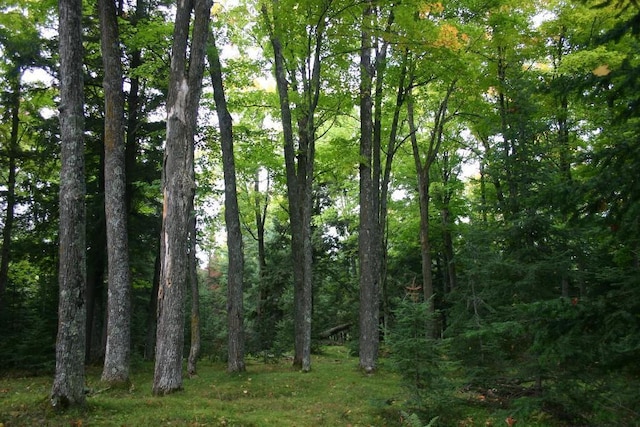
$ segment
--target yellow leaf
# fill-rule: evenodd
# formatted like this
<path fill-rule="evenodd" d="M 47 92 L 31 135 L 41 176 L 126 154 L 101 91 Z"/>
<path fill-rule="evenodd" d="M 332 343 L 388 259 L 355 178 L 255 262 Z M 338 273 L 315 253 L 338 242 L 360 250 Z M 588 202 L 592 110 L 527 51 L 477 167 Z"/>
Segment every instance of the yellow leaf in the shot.
<path fill-rule="evenodd" d="M 592 73 L 596 76 L 602 77 L 603 76 L 607 76 L 611 71 L 609 68 L 608 64 L 604 64 L 599 66 L 592 71 Z"/>
<path fill-rule="evenodd" d="M 426 3 L 422 4 L 419 10 L 419 17 L 422 19 L 426 19 L 429 15 L 434 14 L 439 14 L 444 11 L 444 7 L 440 1 L 435 3 Z"/>
<path fill-rule="evenodd" d="M 214 2 L 211 9 L 211 16 L 214 17 L 218 16 L 222 11 L 223 7 L 223 5 L 222 4 L 218 2 Z"/>
<path fill-rule="evenodd" d="M 462 45 L 458 37 L 458 30 L 455 26 L 444 23 L 440 28 L 439 32 L 438 37 L 434 43 L 434 46 L 439 47 L 445 47 L 456 50 L 461 48 Z"/>

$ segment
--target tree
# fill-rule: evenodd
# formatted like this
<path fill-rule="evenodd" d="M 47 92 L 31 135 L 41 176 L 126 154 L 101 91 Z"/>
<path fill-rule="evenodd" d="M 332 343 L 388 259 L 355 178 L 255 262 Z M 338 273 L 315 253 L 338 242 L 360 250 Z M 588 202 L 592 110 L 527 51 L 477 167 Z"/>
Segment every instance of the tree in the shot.
<path fill-rule="evenodd" d="M 278 0 L 273 0 L 271 14 L 265 2 L 262 6 L 262 12 L 272 46 L 274 58 L 274 71 L 280 106 L 280 114 L 283 128 L 284 150 L 291 236 L 291 245 L 294 282 L 294 366 L 300 367 L 303 372 L 311 370 L 311 336 L 313 281 L 312 273 L 313 259 L 311 237 L 312 203 L 313 199 L 312 188 L 314 172 L 316 133 L 316 113 L 321 93 L 321 68 L 326 28 L 331 1 L 324 2 L 315 8 L 310 4 L 306 11 L 307 17 L 312 23 L 311 25 L 297 23 L 287 28 L 283 7 Z M 283 40 L 293 45 L 300 36 L 304 40 L 302 50 L 287 61 L 283 47 Z M 295 106 L 295 117 L 298 126 L 297 143 L 293 130 L 292 104 Z M 292 95 L 299 99 L 299 103 L 292 103 L 289 95 L 290 87 L 294 90 Z"/>
<path fill-rule="evenodd" d="M 435 312 L 434 291 L 432 272 L 432 261 L 430 227 L 430 188 L 432 167 L 435 163 L 443 138 L 445 124 L 449 118 L 448 103 L 451 95 L 456 86 L 457 82 L 455 78 L 449 84 L 437 105 L 433 118 L 433 126 L 428 139 L 427 149 L 422 154 L 418 141 L 418 130 L 415 123 L 414 112 L 414 102 L 412 90 L 409 90 L 407 107 L 413 155 L 416 167 L 416 172 L 418 179 L 418 186 L 420 213 L 420 236 L 422 263 L 423 295 L 424 301 L 429 309 L 428 311 L 433 318 Z M 434 336 L 437 332 L 431 320 L 428 324 L 430 336 Z"/>
<path fill-rule="evenodd" d="M 189 376 L 193 376 L 197 374 L 197 361 L 200 355 L 201 349 L 201 333 L 200 310 L 200 296 L 197 269 L 198 262 L 196 252 L 197 238 L 197 218 L 194 213 L 190 218 L 189 245 L 189 286 L 191 295 L 191 299 L 190 348 L 187 365 L 187 371 Z"/>
<path fill-rule="evenodd" d="M 2 243 L 0 257 L 0 312 L 2 312 L 4 307 L 4 296 L 6 289 L 9 276 L 9 268 L 11 253 L 11 244 L 16 202 L 16 179 L 17 159 L 19 148 L 19 138 L 21 82 L 20 83 L 22 71 L 20 64 L 11 64 L 12 66 L 8 73 L 8 77 L 11 93 L 8 104 L 7 113 L 5 119 L 11 123 L 9 143 L 7 148 L 8 162 L 8 176 L 6 186 L 6 210 L 2 235 Z M 21 55 L 16 52 L 17 56 Z"/>
<path fill-rule="evenodd" d="M 167 137 L 163 169 L 163 222 L 161 236 L 161 275 L 158 293 L 158 314 L 156 356 L 153 389 L 155 395 L 169 394 L 182 388 L 182 360 L 184 337 L 184 299 L 189 273 L 189 227 L 195 189 L 193 174 L 194 137 L 197 118 L 197 113 L 202 87 L 206 41 L 208 36 L 211 4 L 211 0 L 193 0 L 179 3 L 176 13 L 171 60 L 167 106 Z M 195 15 L 191 39 L 189 41 L 189 30 L 192 11 Z"/>
<path fill-rule="evenodd" d="M 41 41 L 34 22 L 17 10 L 9 10 L 0 22 L 0 43 L 3 53 L 3 59 L 0 63 L 3 90 L 2 103 L 4 107 L 3 121 L 9 125 L 8 135 L 2 135 L 5 141 L 2 154 L 6 157 L 8 172 L 6 180 L 3 184 L 6 203 L 0 253 L 0 314 L 4 311 L 6 290 L 9 279 L 9 271 L 12 255 L 12 237 L 16 213 L 18 180 L 17 175 L 22 154 L 20 140 L 29 133 L 23 127 L 25 117 L 21 117 L 29 107 L 22 105 L 29 89 L 28 85 L 22 82 L 24 72 L 30 67 L 37 66 L 44 63 L 39 45 Z"/>
<path fill-rule="evenodd" d="M 227 371 L 232 372 L 243 372 L 245 368 L 244 355 L 245 349 L 243 316 L 243 281 L 244 259 L 240 218 L 238 205 L 234 151 L 232 119 L 228 109 L 224 89 L 221 64 L 214 34 L 212 32 L 208 53 L 208 57 L 220 132 L 224 178 L 225 210 L 225 221 L 227 233 L 228 262 L 227 285 L 228 347 L 228 364 Z"/>
<path fill-rule="evenodd" d="M 375 372 L 378 352 L 379 338 L 379 306 L 378 302 L 379 282 L 379 271 L 377 235 L 378 229 L 377 192 L 378 188 L 375 176 L 373 155 L 373 115 L 372 92 L 374 69 L 371 56 L 372 46 L 371 34 L 374 11 L 372 2 L 368 1 L 365 5 L 362 17 L 361 44 L 360 53 L 360 162 L 359 169 L 360 185 L 359 194 L 360 216 L 358 244 L 359 262 L 360 297 L 360 332 L 359 341 L 360 367 L 367 373 Z"/>
<path fill-rule="evenodd" d="M 60 0 L 59 5 L 60 72 L 60 123 L 61 147 L 59 251 L 59 306 L 58 331 L 56 343 L 56 365 L 50 400 L 52 408 L 65 408 L 69 406 L 84 405 L 85 401 L 84 385 L 85 335 L 85 296 L 86 276 L 84 155 L 83 135 L 84 129 L 83 92 L 82 2 L 78 0 Z"/>
<path fill-rule="evenodd" d="M 126 383 L 129 379 L 131 299 L 130 294 L 129 259 L 126 195 L 124 123 L 124 103 L 120 43 L 115 4 L 113 0 L 99 0 L 99 8 L 101 35 L 101 50 L 104 67 L 105 115 L 104 141 L 105 155 L 104 173 L 105 177 L 105 203 L 108 259 L 108 284 L 106 352 L 102 380 L 111 383 Z"/>

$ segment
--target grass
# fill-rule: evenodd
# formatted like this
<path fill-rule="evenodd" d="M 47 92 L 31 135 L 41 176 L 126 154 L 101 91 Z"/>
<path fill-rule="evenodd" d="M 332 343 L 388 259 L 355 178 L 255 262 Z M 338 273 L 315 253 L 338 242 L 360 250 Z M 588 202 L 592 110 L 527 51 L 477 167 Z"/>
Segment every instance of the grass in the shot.
<path fill-rule="evenodd" d="M 41 425 L 50 426 L 315 426 L 400 426 L 400 407 L 404 394 L 397 376 L 382 367 L 376 375 L 368 376 L 357 370 L 357 359 L 350 357 L 345 347 L 325 347 L 322 355 L 314 356 L 311 373 L 303 373 L 293 370 L 289 361 L 265 364 L 262 360 L 248 360 L 246 374 L 227 374 L 224 364 L 200 361 L 198 377 L 184 379 L 184 391 L 163 397 L 155 397 L 151 395 L 153 364 L 145 363 L 135 367 L 130 389 L 101 388 L 99 368 L 88 368 L 87 385 L 90 390 L 85 410 L 72 410 L 62 413 L 53 412 L 48 405 L 51 377 L 1 378 L 0 383 L 0 427 Z"/>
<path fill-rule="evenodd" d="M 29 426 L 126 426 L 130 427 L 159 426 L 239 426 L 246 427 L 377 426 L 423 426 L 433 419 L 436 426 L 473 427 L 506 426 L 505 419 L 513 414 L 518 420 L 517 426 L 544 427 L 566 425 L 555 421 L 543 412 L 518 409 L 508 402 L 496 401 L 479 391 L 469 391 L 457 384 L 444 393 L 434 390 L 425 402 L 430 408 L 408 409 L 414 406 L 406 389 L 401 386 L 401 378 L 387 367 L 388 361 L 382 358 L 379 371 L 373 375 L 366 375 L 357 368 L 358 360 L 350 355 L 346 347 L 332 346 L 323 348 L 322 354 L 313 356 L 312 372 L 304 373 L 293 370 L 290 359 L 266 363 L 261 359 L 247 359 L 247 373 L 232 374 L 226 373 L 226 365 L 205 360 L 199 361 L 199 376 L 184 379 L 184 390 L 164 397 L 152 396 L 153 363 L 135 363 L 129 388 L 109 388 L 100 382 L 101 367 L 89 367 L 87 373 L 88 398 L 86 408 L 57 413 L 50 409 L 48 396 L 51 388 L 52 375 L 0 378 L 0 427 Z M 417 419 L 416 411 L 420 413 L 421 420 Z"/>

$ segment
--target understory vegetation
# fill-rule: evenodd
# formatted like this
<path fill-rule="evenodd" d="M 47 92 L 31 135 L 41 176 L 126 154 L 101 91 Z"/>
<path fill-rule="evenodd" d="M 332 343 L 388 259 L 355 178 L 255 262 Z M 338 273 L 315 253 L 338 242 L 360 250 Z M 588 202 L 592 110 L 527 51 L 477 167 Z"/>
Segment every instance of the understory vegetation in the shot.
<path fill-rule="evenodd" d="M 392 360 L 384 357 L 380 371 L 375 375 L 366 375 L 357 369 L 357 358 L 350 356 L 348 347 L 322 346 L 321 353 L 315 355 L 315 368 L 307 375 L 291 369 L 289 358 L 252 358 L 248 360 L 247 372 L 240 374 L 228 374 L 223 363 L 206 360 L 201 361 L 199 374 L 187 380 L 183 391 L 170 396 L 154 397 L 150 394 L 153 368 L 151 363 L 140 361 L 135 363 L 130 384 L 125 387 L 111 388 L 100 381 L 100 370 L 96 367 L 89 367 L 87 379 L 87 407 L 62 413 L 51 410 L 47 403 L 51 380 L 50 375 L 22 376 L 18 372 L 2 377 L 0 389 L 0 425 L 5 427 L 20 426 L 235 426 L 425 426 L 504 426 L 508 417 L 515 419 L 520 426 L 557 426 L 568 425 L 555 419 L 554 414 L 528 407 L 526 401 L 532 385 L 505 382 L 488 388 L 465 384 L 457 366 L 440 367 L 440 375 L 446 370 L 446 376 L 437 378 L 437 382 L 446 381 L 447 385 L 432 383 L 430 388 L 401 387 L 400 377 L 409 382 L 416 372 L 403 371 L 403 375 L 394 372 Z M 622 416 L 608 425 L 633 425 L 633 419 Z M 609 405 L 615 406 L 616 401 L 610 400 Z M 446 363 L 446 358 L 440 358 L 440 363 Z"/>

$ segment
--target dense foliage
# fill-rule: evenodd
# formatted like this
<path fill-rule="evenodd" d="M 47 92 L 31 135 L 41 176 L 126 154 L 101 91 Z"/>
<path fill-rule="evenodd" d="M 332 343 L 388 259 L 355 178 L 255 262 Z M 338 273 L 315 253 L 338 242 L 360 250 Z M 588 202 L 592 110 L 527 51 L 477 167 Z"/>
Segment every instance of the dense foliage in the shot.
<path fill-rule="evenodd" d="M 278 34 L 289 79 L 289 99 L 296 142 L 307 131 L 314 141 L 310 237 L 313 267 L 312 349 L 330 339 L 358 349 L 359 267 L 358 246 L 360 139 L 361 34 L 368 34 L 372 45 L 373 175 L 378 187 L 379 237 L 381 355 L 389 355 L 414 397 L 407 409 L 416 420 L 450 423 L 461 398 L 483 396 L 482 404 L 510 407 L 516 417 L 535 417 L 569 424 L 624 425 L 637 420 L 640 348 L 640 91 L 640 9 L 635 1 L 476 1 L 472 0 L 371 2 L 364 20 L 362 3 L 345 0 L 246 0 L 214 3 L 212 17 L 233 128 L 237 190 L 244 249 L 244 323 L 247 353 L 270 359 L 293 351 L 295 325 L 294 267 L 291 255 L 292 234 L 281 122 L 281 106 L 273 77 L 275 67 L 271 39 Z M 0 7 L 0 223 L 2 230 L 0 277 L 0 362 L 3 369 L 49 373 L 54 364 L 57 308 L 59 152 L 57 40 L 54 3 L 13 0 Z M 131 342 L 133 359 L 153 357 L 161 220 L 161 182 L 172 11 L 171 1 L 118 2 L 125 84 L 126 196 L 132 294 Z M 224 230 L 221 140 L 210 83 L 205 77 L 196 143 L 200 310 L 203 358 L 226 359 L 227 260 Z M 107 285 L 104 154 L 104 93 L 96 1 L 84 1 L 87 222 L 87 363 L 99 363 L 105 355 Z"/>

